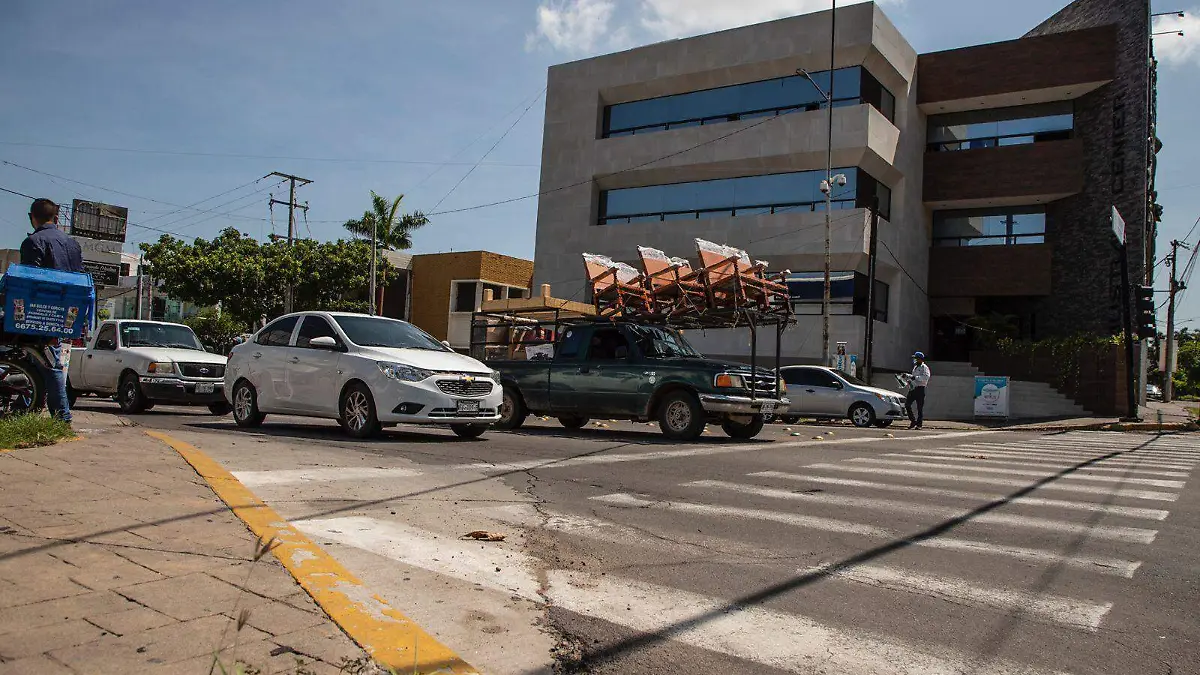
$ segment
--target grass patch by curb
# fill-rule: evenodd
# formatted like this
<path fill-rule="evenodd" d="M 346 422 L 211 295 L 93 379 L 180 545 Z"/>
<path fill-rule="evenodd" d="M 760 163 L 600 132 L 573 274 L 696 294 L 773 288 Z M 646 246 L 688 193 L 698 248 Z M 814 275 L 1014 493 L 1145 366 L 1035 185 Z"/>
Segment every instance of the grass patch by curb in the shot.
<path fill-rule="evenodd" d="M 57 419 L 36 414 L 23 414 L 0 419 L 0 449 L 19 449 L 49 445 L 73 437 L 74 433 L 69 424 Z"/>

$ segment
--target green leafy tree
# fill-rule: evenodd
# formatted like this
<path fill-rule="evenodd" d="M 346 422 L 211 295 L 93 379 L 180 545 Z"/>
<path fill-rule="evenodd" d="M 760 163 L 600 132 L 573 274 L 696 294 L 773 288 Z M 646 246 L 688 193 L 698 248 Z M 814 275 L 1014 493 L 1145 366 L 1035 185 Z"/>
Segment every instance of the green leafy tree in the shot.
<path fill-rule="evenodd" d="M 182 321 L 194 331 L 202 344 L 221 354 L 228 354 L 233 346 L 236 337 L 245 333 L 250 332 L 249 325 L 236 320 L 227 312 L 218 312 L 214 309 L 206 308 L 196 315 Z"/>
<path fill-rule="evenodd" d="M 210 308 L 221 302 L 222 315 L 241 325 L 253 326 L 264 316 L 272 318 L 282 313 L 288 285 L 294 286 L 293 306 L 295 310 L 364 311 L 367 305 L 365 289 L 369 273 L 370 247 L 366 242 L 353 240 L 330 242 L 299 240 L 289 246 L 286 241 L 262 243 L 229 227 L 211 240 L 197 239 L 190 243 L 164 234 L 156 243 L 142 244 L 146 272 L 172 297 Z M 381 261 L 381 269 L 388 269 L 387 261 Z"/>

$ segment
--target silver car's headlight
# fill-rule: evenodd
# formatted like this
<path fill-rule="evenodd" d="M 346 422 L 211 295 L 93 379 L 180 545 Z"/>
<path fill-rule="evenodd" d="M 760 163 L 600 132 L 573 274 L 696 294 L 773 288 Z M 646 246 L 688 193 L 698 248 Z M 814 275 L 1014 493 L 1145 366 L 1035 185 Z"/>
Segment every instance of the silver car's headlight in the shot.
<path fill-rule="evenodd" d="M 378 362 L 377 364 L 381 372 L 388 378 L 406 382 L 419 382 L 432 377 L 435 373 L 431 371 L 403 364 L 384 362 Z"/>
<path fill-rule="evenodd" d="M 496 370 L 491 370 L 490 375 L 491 379 L 498 384 L 501 382 L 501 373 Z"/>

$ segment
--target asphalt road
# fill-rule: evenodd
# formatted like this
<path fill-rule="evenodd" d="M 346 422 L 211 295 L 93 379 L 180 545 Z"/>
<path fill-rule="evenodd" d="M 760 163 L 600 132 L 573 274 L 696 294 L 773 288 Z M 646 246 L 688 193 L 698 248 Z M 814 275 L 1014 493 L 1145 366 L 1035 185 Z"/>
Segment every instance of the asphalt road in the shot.
<path fill-rule="evenodd" d="M 133 420 L 170 433 L 205 450 L 381 594 L 485 672 L 700 673 L 1200 673 L 1200 489 L 1188 479 L 1200 453 L 1197 435 L 908 431 L 774 425 L 755 442 L 733 443 L 718 430 L 691 445 L 667 444 L 652 426 L 618 422 L 573 433 L 537 419 L 528 430 L 463 441 L 444 431 L 400 428 L 371 443 L 347 440 L 333 422 L 270 418 L 264 428 L 249 433 L 199 410 L 158 408 Z M 473 529 L 504 533 L 502 543 L 461 539 Z M 80 408 L 116 411 L 112 403 L 83 399 Z"/>

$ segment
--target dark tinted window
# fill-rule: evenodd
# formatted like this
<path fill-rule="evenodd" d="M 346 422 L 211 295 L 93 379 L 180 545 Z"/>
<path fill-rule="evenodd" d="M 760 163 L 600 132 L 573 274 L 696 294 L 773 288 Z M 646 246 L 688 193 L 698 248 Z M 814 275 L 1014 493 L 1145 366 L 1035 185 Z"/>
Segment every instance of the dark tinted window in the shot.
<path fill-rule="evenodd" d="M 306 316 L 302 324 L 296 340 L 296 347 L 309 348 L 309 344 L 312 339 L 318 337 L 331 337 L 340 342 L 342 342 L 332 327 L 324 318 L 317 316 Z"/>
<path fill-rule="evenodd" d="M 791 385 L 806 385 L 811 383 L 811 378 L 808 374 L 808 369 L 789 368 L 782 370 L 783 378 L 786 384 Z"/>
<path fill-rule="evenodd" d="M 832 374 L 826 371 L 817 369 L 810 370 L 812 382 L 815 386 L 830 388 L 835 388 L 841 383 Z"/>
<path fill-rule="evenodd" d="M 583 351 L 585 331 L 578 328 L 567 328 L 560 342 L 556 357 L 561 359 L 572 360 L 578 359 Z"/>
<path fill-rule="evenodd" d="M 825 196 L 819 188 L 826 176 L 825 170 L 763 175 L 608 190 L 601 193 L 599 224 L 612 224 L 720 217 L 729 217 L 825 210 Z M 831 197 L 832 209 L 868 208 L 873 206 L 874 198 L 878 197 L 881 218 L 890 218 L 890 190 L 859 168 L 834 169 L 834 175 L 843 174 L 847 185 L 834 187 Z"/>
<path fill-rule="evenodd" d="M 1072 138 L 1074 125 L 1073 112 L 1070 102 L 1055 103 L 1005 108 L 1000 108 L 932 116 L 928 120 L 928 139 L 930 151 L 952 151 L 1034 143 Z"/>
<path fill-rule="evenodd" d="M 116 350 L 116 329 L 113 324 L 109 324 L 102 327 L 97 335 L 96 349 L 112 350 Z M 107 343 L 102 348 L 101 343 Z"/>
<path fill-rule="evenodd" d="M 335 320 L 350 341 L 359 346 L 418 349 L 444 352 L 450 350 L 440 342 L 420 329 L 406 322 L 379 317 L 361 316 L 336 316 Z"/>
<path fill-rule="evenodd" d="M 453 311 L 458 312 L 475 312 L 475 300 L 477 284 L 474 282 L 460 282 L 455 285 L 455 292 L 454 307 Z"/>
<path fill-rule="evenodd" d="M 629 343 L 622 330 L 618 328 L 605 328 L 593 330 L 588 357 L 588 361 L 605 361 L 622 360 L 629 357 Z"/>
<path fill-rule="evenodd" d="M 761 81 L 606 106 L 603 133 L 604 137 L 625 136 L 748 119 L 759 119 L 797 111 L 818 110 L 827 107 L 826 93 L 831 93 L 835 107 L 867 103 L 878 109 L 891 121 L 894 117 L 895 99 L 866 69 L 857 66 L 834 70 L 831 86 L 829 71 L 810 73 L 812 80 L 802 74 Z"/>
<path fill-rule="evenodd" d="M 289 346 L 291 335 L 299 318 L 294 316 L 282 318 L 270 324 L 260 332 L 254 341 L 258 344 L 266 346 Z"/>
<path fill-rule="evenodd" d="M 999 208 L 956 211 L 941 211 L 933 213 L 933 245 L 938 246 L 973 246 L 1039 244 L 1044 243 L 1046 230 L 1046 215 L 1044 207 Z"/>

